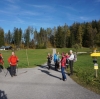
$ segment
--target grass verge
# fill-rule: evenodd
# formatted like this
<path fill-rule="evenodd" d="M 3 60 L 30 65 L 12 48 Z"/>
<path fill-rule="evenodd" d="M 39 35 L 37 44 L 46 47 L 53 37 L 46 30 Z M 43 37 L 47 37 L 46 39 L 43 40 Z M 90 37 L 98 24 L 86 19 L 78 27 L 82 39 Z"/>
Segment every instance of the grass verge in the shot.
<path fill-rule="evenodd" d="M 94 68 L 94 63 L 93 65 L 92 59 L 90 55 L 91 54 L 82 54 L 78 55 L 78 61 L 76 62 L 74 62 L 74 68 L 73 66 L 74 72 L 75 73 L 71 76 L 70 77 L 76 82 L 86 88 L 90 90 L 95 92 L 96 93 L 100 94 L 100 68 L 99 69 L 97 71 L 98 71 L 97 74 L 98 72 L 98 77 L 96 77 L 96 71 Z M 99 67 L 100 67 L 100 61 L 99 63 L 100 57 L 98 57 L 98 61 Z M 68 67 L 67 72 L 70 73 L 70 69 Z"/>
<path fill-rule="evenodd" d="M 31 68 L 45 63 L 47 60 L 46 58 L 48 53 L 51 53 L 52 55 L 52 49 L 31 49 L 25 50 L 27 49 L 23 49 L 21 50 L 15 51 L 15 54 L 18 56 L 19 60 L 18 67 L 21 68 Z M 8 59 L 11 54 L 12 51 L 0 51 L 2 54 L 4 58 L 4 65 L 6 69 L 9 65 L 8 60 Z M 29 61 L 29 65 L 28 67 L 28 63 Z"/>

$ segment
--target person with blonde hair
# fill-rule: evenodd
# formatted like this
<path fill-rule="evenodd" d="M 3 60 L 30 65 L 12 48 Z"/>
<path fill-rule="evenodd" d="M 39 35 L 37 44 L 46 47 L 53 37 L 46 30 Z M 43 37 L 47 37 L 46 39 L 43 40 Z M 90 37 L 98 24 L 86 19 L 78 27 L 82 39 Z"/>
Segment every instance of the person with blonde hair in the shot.
<path fill-rule="evenodd" d="M 52 55 L 51 56 L 49 52 L 47 56 L 47 61 L 48 69 L 51 69 L 51 67 Z"/>

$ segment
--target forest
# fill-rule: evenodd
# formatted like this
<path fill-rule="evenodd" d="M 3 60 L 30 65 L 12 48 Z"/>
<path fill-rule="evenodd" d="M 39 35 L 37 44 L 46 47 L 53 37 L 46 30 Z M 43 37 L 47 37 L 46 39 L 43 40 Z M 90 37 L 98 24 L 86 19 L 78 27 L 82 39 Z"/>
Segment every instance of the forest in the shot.
<path fill-rule="evenodd" d="M 87 47 L 87 48 L 96 46 L 100 47 L 100 20 L 94 20 L 90 22 L 85 22 L 81 23 L 75 22 L 70 26 L 69 27 L 66 23 L 62 26 L 56 26 L 52 28 L 49 27 L 45 29 L 41 27 L 39 31 L 37 31 L 37 29 L 33 27 L 29 26 L 23 31 L 21 28 L 14 27 L 13 31 L 8 30 L 8 31 L 9 32 L 5 33 L 3 28 L 1 26 L 0 29 L 0 47 L 3 46 L 8 46 L 8 45 L 13 47 L 14 48 L 19 48 L 23 49 L 26 48 L 35 49 L 39 49 L 44 48 L 42 49 L 54 47 L 57 48 L 63 48 L 80 47 Z"/>

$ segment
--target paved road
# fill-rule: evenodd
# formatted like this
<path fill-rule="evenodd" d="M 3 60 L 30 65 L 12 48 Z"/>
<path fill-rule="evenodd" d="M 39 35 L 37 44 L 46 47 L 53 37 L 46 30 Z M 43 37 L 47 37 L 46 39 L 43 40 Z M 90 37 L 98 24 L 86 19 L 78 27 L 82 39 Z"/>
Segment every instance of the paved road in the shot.
<path fill-rule="evenodd" d="M 96 94 L 95 93 L 88 90 L 82 87 L 76 83 L 68 76 L 67 77 L 67 81 L 64 81 L 60 80 L 61 76 L 61 72 L 59 71 L 54 71 L 54 66 L 52 61 L 52 70 L 48 70 L 46 64 L 43 65 L 35 68 L 27 68 L 19 69 L 18 74 L 19 75 L 15 77 L 11 77 L 9 73 L 8 73 L 5 78 L 4 72 L 1 72 L 0 75 L 0 99 L 100 99 L 100 95 Z M 54 49 L 54 53 L 56 52 Z"/>

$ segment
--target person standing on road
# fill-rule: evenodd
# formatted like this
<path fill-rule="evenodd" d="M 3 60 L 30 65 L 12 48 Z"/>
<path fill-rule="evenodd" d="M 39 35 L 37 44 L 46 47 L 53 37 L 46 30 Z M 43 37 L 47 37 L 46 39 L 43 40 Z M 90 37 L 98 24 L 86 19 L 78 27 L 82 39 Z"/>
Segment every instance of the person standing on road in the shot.
<path fill-rule="evenodd" d="M 65 56 L 66 58 L 66 66 L 68 69 L 69 62 L 68 57 L 69 59 L 69 54 L 67 52 Z"/>
<path fill-rule="evenodd" d="M 57 57 L 57 70 L 60 69 L 60 60 L 61 62 L 59 51 L 57 54 L 58 59 Z"/>
<path fill-rule="evenodd" d="M 11 77 L 16 76 L 17 76 L 16 73 L 16 66 L 18 62 L 19 59 L 18 58 L 13 51 L 12 54 L 8 59 L 9 65 L 10 63 L 11 71 Z"/>
<path fill-rule="evenodd" d="M 69 59 L 70 71 L 70 75 L 73 75 L 73 65 L 74 59 L 74 55 L 71 49 L 70 51 L 70 57 L 67 59 Z"/>
<path fill-rule="evenodd" d="M 49 52 L 47 56 L 47 61 L 48 69 L 51 69 L 51 65 L 52 57 Z"/>
<path fill-rule="evenodd" d="M 2 72 L 2 70 L 4 67 L 4 62 L 2 54 L 0 52 L 0 72 Z"/>
<path fill-rule="evenodd" d="M 2 54 L 0 52 L 0 63 L 3 67 L 4 63 L 4 62 Z"/>
<path fill-rule="evenodd" d="M 66 81 L 65 69 L 66 67 L 66 59 L 65 55 L 62 55 L 61 62 L 61 67 L 62 79 L 64 81 Z"/>
<path fill-rule="evenodd" d="M 58 64 L 58 56 L 56 52 L 54 55 L 54 59 L 55 67 L 56 72 L 58 69 L 57 70 Z"/>

